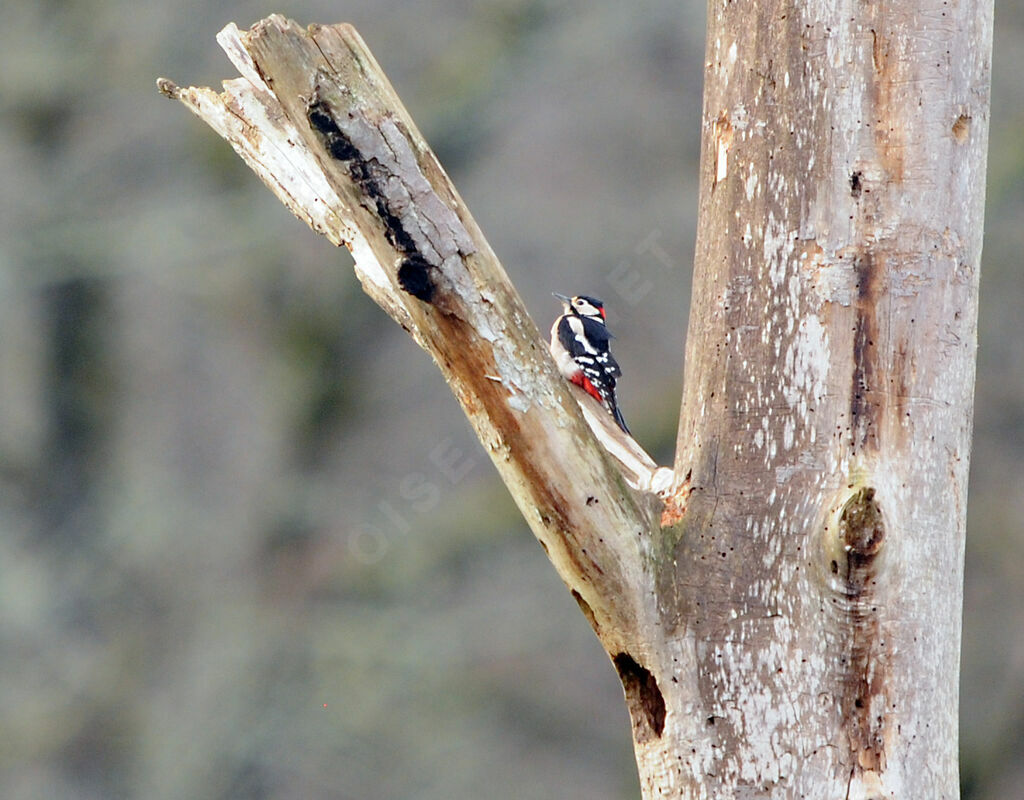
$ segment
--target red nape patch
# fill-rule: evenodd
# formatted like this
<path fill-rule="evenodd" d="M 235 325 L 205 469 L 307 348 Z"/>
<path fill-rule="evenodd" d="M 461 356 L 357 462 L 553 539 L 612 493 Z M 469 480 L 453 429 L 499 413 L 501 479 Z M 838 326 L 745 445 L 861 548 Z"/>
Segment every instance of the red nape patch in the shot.
<path fill-rule="evenodd" d="M 572 378 L 571 382 L 579 386 L 598 401 L 603 404 L 603 399 L 599 391 L 589 379 L 581 373 L 579 373 Z"/>

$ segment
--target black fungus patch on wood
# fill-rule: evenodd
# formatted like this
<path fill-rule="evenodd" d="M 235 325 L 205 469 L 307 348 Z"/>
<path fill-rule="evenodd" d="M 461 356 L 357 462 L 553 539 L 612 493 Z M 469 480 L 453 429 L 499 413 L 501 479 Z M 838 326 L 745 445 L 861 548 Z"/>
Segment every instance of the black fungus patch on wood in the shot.
<path fill-rule="evenodd" d="M 660 738 L 664 730 L 666 707 L 663 696 L 654 677 L 650 671 L 638 663 L 629 653 L 621 652 L 614 656 L 613 661 L 624 688 L 624 692 L 636 732 L 635 739 L 638 743 L 654 738 Z"/>
<path fill-rule="evenodd" d="M 344 163 L 347 173 L 363 195 L 366 205 L 374 210 L 382 223 L 386 239 L 403 257 L 398 270 L 398 283 L 403 290 L 420 300 L 429 303 L 435 298 L 436 286 L 432 273 L 435 268 L 421 253 L 414 240 L 393 208 L 385 190 L 390 174 L 375 158 L 367 158 L 344 131 L 319 93 L 315 91 L 312 100 L 307 104 L 306 115 L 310 126 L 321 135 L 327 150 L 333 158 Z"/>

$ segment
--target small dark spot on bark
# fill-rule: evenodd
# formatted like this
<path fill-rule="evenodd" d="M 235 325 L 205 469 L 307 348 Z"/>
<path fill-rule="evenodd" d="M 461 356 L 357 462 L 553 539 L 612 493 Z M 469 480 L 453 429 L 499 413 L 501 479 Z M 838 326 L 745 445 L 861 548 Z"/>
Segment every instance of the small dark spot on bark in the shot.
<path fill-rule="evenodd" d="M 836 560 L 832 560 L 830 564 L 830 569 L 833 574 L 838 574 L 838 564 Z"/>
<path fill-rule="evenodd" d="M 861 181 L 862 175 L 862 171 L 854 171 L 851 175 L 850 180 L 851 194 L 855 199 L 860 197 L 862 190 L 862 185 Z"/>
<path fill-rule="evenodd" d="M 595 505 L 599 502 L 596 497 L 588 496 L 586 500 L 586 505 L 589 506 Z"/>
<path fill-rule="evenodd" d="M 416 254 L 405 259 L 399 267 L 397 275 L 399 284 L 403 290 L 416 298 L 428 303 L 432 302 L 434 296 L 435 288 L 430 272 L 431 267 L 420 255 Z"/>
<path fill-rule="evenodd" d="M 635 737 L 638 743 L 661 736 L 664 729 L 666 706 L 656 680 L 652 673 L 637 662 L 629 653 L 621 652 L 614 656 L 613 661 L 623 686 L 626 699 L 634 725 L 637 729 Z"/>

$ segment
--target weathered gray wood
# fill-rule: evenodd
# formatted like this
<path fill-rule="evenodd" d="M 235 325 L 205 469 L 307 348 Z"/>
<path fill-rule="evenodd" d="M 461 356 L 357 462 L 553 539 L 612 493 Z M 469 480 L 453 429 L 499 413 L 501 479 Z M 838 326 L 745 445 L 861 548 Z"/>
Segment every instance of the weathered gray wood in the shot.
<path fill-rule="evenodd" d="M 663 627 L 675 645 L 662 669 L 681 678 L 667 693 L 666 745 L 639 751 L 649 796 L 713 797 L 957 798 L 957 701 L 966 489 L 970 444 L 988 118 L 992 3 L 918 0 L 905 3 L 709 3 L 700 221 L 676 469 L 689 477 L 686 517 L 675 527 L 674 563 L 660 575 Z"/>

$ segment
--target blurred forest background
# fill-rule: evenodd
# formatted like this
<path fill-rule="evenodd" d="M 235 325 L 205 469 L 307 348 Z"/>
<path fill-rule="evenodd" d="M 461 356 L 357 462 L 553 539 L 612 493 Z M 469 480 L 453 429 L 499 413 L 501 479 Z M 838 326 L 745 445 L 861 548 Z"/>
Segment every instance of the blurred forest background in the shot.
<path fill-rule="evenodd" d="M 235 74 L 213 39 L 228 20 L 245 27 L 274 10 L 306 22 L 356 23 L 446 166 L 544 331 L 559 308 L 549 292 L 587 292 L 605 298 L 625 375 L 620 398 L 635 435 L 664 463 L 670 463 L 678 408 L 695 220 L 705 8 L 697 1 L 359 0 L 281 4 L 87 0 L 4 4 L 0 43 L 0 778 L 0 796 L 8 800 L 144 798 L 590 798 L 638 798 L 627 716 L 613 668 L 512 504 L 432 363 L 359 290 L 347 258 L 289 215 L 219 137 L 153 87 L 156 76 L 212 87 Z M 1019 798 L 1024 784 L 1024 401 L 1023 281 L 1024 223 L 1024 6 L 1004 3 L 997 20 L 975 436 L 969 512 L 962 687 L 962 772 L 966 800 Z"/>

